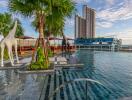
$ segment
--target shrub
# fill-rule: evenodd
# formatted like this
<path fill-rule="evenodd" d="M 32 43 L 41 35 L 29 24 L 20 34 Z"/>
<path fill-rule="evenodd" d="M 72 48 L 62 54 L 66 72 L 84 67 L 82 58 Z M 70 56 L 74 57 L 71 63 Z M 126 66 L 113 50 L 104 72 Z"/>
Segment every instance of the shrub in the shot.
<path fill-rule="evenodd" d="M 49 62 L 47 65 L 46 60 L 46 59 L 44 55 L 42 47 L 38 47 L 37 52 L 36 58 L 36 62 L 32 62 L 29 68 L 31 69 L 29 70 L 34 70 L 47 69 L 49 68 Z"/>

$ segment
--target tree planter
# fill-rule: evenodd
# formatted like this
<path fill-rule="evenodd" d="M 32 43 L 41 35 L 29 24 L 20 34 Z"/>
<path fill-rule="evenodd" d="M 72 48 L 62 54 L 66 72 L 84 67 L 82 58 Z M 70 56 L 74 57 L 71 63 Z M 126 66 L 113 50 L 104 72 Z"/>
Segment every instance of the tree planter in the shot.
<path fill-rule="evenodd" d="M 11 66 L 10 63 L 7 63 L 7 65 L 6 63 L 4 67 L 0 67 L 0 70 L 8 70 L 21 69 L 25 68 L 28 64 L 29 63 L 17 64 L 13 65 L 15 66 Z"/>
<path fill-rule="evenodd" d="M 25 71 L 27 70 L 23 71 L 18 71 L 19 74 L 53 74 L 54 73 L 54 69 L 49 69 L 45 70 L 36 70 L 28 71 L 29 70 Z"/>
<path fill-rule="evenodd" d="M 25 70 L 19 70 L 18 73 L 21 74 L 53 74 L 55 70 L 54 69 L 54 65 L 52 63 L 49 68 L 45 69 L 40 69 L 34 70 L 30 70 L 26 68 Z"/>

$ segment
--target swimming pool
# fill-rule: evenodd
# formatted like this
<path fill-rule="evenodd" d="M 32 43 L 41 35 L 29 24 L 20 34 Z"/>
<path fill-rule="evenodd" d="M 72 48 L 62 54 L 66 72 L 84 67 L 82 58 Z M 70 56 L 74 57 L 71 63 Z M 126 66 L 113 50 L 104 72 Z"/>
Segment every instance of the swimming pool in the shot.
<path fill-rule="evenodd" d="M 81 51 L 78 51 L 74 54 L 78 60 L 79 63 L 83 63 L 85 64 L 84 68 L 80 70 L 70 69 L 59 71 L 52 75 L 47 75 L 47 76 L 42 74 L 36 75 L 37 74 L 28 75 L 24 75 L 18 74 L 17 70 L 12 70 L 0 71 L 0 100 L 48 100 L 48 96 L 60 85 L 66 82 L 67 81 L 79 78 L 90 78 L 96 80 L 97 80 L 103 84 L 104 86 L 99 85 L 94 83 L 88 83 L 88 99 L 86 100 L 122 100 L 127 98 L 131 100 L 132 98 L 132 53 L 118 52 L 93 51 L 83 50 L 79 50 Z M 85 83 L 83 82 L 77 82 L 67 85 L 58 91 L 53 98 L 55 100 L 85 100 Z"/>

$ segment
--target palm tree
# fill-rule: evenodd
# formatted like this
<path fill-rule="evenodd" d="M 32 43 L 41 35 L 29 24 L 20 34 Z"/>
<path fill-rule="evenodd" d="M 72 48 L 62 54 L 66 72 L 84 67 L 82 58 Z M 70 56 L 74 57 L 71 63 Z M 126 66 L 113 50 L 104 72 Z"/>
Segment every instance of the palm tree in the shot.
<path fill-rule="evenodd" d="M 72 1 L 70 0 L 9 0 L 9 5 L 10 11 L 17 13 L 19 13 L 25 16 L 25 17 L 29 17 L 34 16 L 35 18 L 36 29 L 39 33 L 39 38 L 37 43 L 36 44 L 36 48 L 39 47 L 43 47 L 44 54 L 45 58 L 45 64 L 48 65 L 48 60 L 46 47 L 44 39 L 45 34 L 44 33 L 46 29 L 47 27 L 50 31 L 50 28 L 45 26 L 48 24 L 46 22 L 47 16 L 53 16 L 52 19 L 53 17 L 55 18 L 51 21 L 53 22 L 53 20 L 55 20 L 55 19 L 57 15 L 64 16 L 69 16 L 73 10 L 74 6 Z M 54 10 L 57 10 L 57 13 L 54 13 Z M 34 54 L 33 57 L 34 58 Z M 32 60 L 34 61 L 34 59 Z M 53 24 L 52 25 L 53 27 Z"/>
<path fill-rule="evenodd" d="M 47 28 L 50 34 L 51 33 L 53 34 L 51 35 L 57 36 L 58 35 L 62 35 L 63 27 L 64 29 L 65 19 L 66 17 L 70 17 L 73 13 L 75 10 L 75 4 L 70 0 L 57 0 L 59 1 L 61 6 L 58 6 L 54 4 L 52 6 L 52 14 L 46 17 L 46 22 Z"/>
<path fill-rule="evenodd" d="M 17 13 L 19 13 L 25 16 L 26 17 L 30 17 L 34 16 L 37 20 L 37 29 L 39 33 L 39 38 L 37 42 L 36 41 L 35 52 L 39 46 L 40 47 L 44 50 L 39 50 L 44 52 L 40 54 L 44 54 L 43 53 L 45 54 L 40 56 L 45 56 L 45 57 L 42 62 L 45 63 L 46 66 L 47 64 L 46 68 L 48 65 L 48 60 L 47 53 L 44 37 L 44 31 L 45 19 L 45 15 L 46 17 L 49 13 L 50 15 L 50 9 L 51 1 L 49 0 L 9 0 L 9 7 L 10 11 Z M 34 63 L 35 53 L 33 53 L 32 59 L 32 63 L 33 61 Z M 44 60 L 45 58 L 45 62 Z"/>
<path fill-rule="evenodd" d="M 56 36 L 63 36 L 64 34 L 63 35 L 63 30 L 65 22 L 65 17 L 71 17 L 71 16 L 75 10 L 75 4 L 70 0 L 58 0 L 58 1 L 56 0 L 56 2 L 59 2 L 61 6 L 56 5 L 55 3 L 51 2 L 51 8 L 52 10 L 50 11 L 53 13 L 46 16 L 45 28 L 44 26 L 45 32 L 45 36 L 47 37 L 51 35 Z M 32 23 L 32 24 L 35 29 L 36 31 L 37 29 L 37 25 L 38 27 L 37 22 L 37 17 Z"/>
<path fill-rule="evenodd" d="M 4 14 L 0 14 L 0 21 L 1 19 L 0 24 L 0 32 L 3 33 L 4 37 L 8 35 L 9 31 L 11 30 L 14 25 L 15 20 L 14 22 L 11 16 L 11 14 L 5 13 Z M 24 30 L 22 26 L 20 21 L 17 19 L 18 21 L 18 27 L 16 31 L 16 36 L 18 37 L 19 36 L 23 36 L 24 34 Z"/>
<path fill-rule="evenodd" d="M 75 7 L 74 3 L 70 0 L 56 0 L 57 3 L 58 1 L 61 6 L 55 4 L 55 2 L 54 4 L 52 0 L 51 5 L 51 10 L 52 8 L 51 13 L 52 14 L 47 15 L 45 19 L 45 25 L 44 30 L 45 36 L 50 36 L 48 35 L 50 34 L 54 36 L 61 35 L 62 35 L 62 31 L 64 27 L 65 17 L 70 17 L 72 15 L 75 8 Z M 34 30 L 38 31 L 38 24 L 37 22 L 38 18 L 34 18 L 36 19 L 32 22 L 32 26 L 36 29 Z M 49 34 L 47 34 L 48 32 Z"/>
<path fill-rule="evenodd" d="M 18 25 L 17 23 L 17 28 L 16 32 L 15 37 L 19 37 L 24 35 L 24 28 L 23 28 L 21 23 L 19 19 L 17 19 Z M 14 21 L 12 26 L 12 28 L 14 24 L 16 22 Z"/>
<path fill-rule="evenodd" d="M 6 36 L 8 33 L 12 22 L 11 21 L 11 15 L 7 13 L 3 13 L 5 14 L 0 14 L 0 21 L 1 19 L 0 24 L 0 32 L 4 34 L 2 35 Z"/>

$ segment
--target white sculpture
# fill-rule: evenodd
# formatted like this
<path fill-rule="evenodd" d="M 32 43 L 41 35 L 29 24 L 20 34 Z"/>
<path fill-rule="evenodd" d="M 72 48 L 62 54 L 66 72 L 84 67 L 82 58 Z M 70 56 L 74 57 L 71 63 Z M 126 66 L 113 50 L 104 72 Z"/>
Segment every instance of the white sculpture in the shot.
<path fill-rule="evenodd" d="M 4 52 L 5 46 L 7 47 L 8 51 L 9 58 L 12 66 L 14 66 L 14 62 L 12 49 L 13 45 L 15 47 L 15 51 L 17 62 L 18 64 L 19 62 L 17 50 L 17 38 L 16 40 L 15 36 L 17 25 L 17 21 L 15 21 L 15 24 L 12 30 L 8 32 L 10 33 L 2 40 L 0 44 L 1 50 L 1 66 L 3 67 L 4 66 L 3 61 Z"/>
<path fill-rule="evenodd" d="M 0 39 L 0 43 L 2 41 L 4 37 L 2 33 L 1 32 Z"/>

